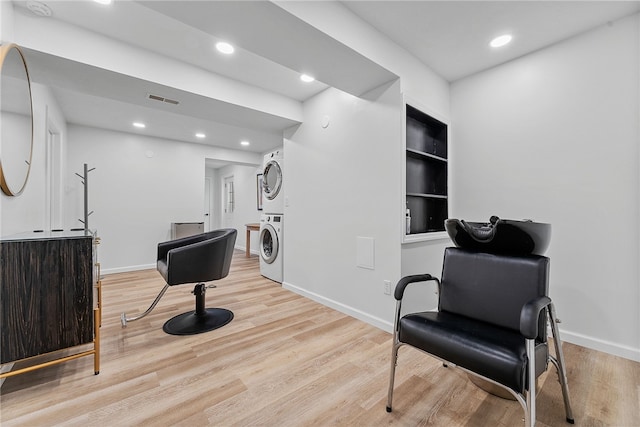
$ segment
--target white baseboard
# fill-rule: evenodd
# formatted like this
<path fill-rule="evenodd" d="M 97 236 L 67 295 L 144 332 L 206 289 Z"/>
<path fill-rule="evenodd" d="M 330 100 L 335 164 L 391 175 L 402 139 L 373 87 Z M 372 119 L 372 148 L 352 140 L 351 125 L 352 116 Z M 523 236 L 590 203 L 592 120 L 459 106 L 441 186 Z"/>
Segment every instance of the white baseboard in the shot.
<path fill-rule="evenodd" d="M 621 357 L 635 361 L 640 362 L 640 349 L 627 346 L 607 341 L 560 329 L 560 336 L 563 341 L 578 345 L 595 350 Z"/>
<path fill-rule="evenodd" d="M 371 315 L 362 311 L 325 297 L 290 284 L 286 282 L 282 282 L 282 287 L 295 293 L 306 297 L 312 300 L 341 312 L 379 328 L 390 333 L 393 331 L 393 324 L 380 318 Z"/>
<path fill-rule="evenodd" d="M 140 265 L 120 267 L 113 268 L 107 269 L 101 269 L 101 274 L 111 274 L 127 272 L 143 270 L 151 269 L 155 269 L 157 268 L 156 264 L 143 264 L 145 265 Z"/>

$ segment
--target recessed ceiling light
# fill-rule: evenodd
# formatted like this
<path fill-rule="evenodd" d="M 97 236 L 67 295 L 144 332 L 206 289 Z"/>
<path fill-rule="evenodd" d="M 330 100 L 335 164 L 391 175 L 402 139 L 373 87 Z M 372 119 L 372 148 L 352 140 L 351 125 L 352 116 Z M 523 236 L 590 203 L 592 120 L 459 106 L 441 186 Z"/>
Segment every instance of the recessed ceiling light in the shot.
<path fill-rule="evenodd" d="M 96 2 L 100 4 L 106 5 L 110 5 L 112 2 L 112 0 L 93 0 Z"/>
<path fill-rule="evenodd" d="M 513 37 L 509 34 L 505 34 L 495 38 L 490 42 L 490 46 L 495 48 L 504 46 L 510 42 L 511 42 L 512 38 Z"/>
<path fill-rule="evenodd" d="M 243 141 L 242 141 L 239 143 L 243 146 L 249 146 L 250 144 L 250 142 L 245 140 Z"/>
<path fill-rule="evenodd" d="M 133 126 L 139 128 L 144 128 L 147 126 L 143 123 L 139 122 L 133 122 Z"/>
<path fill-rule="evenodd" d="M 207 136 L 203 133 L 197 133 L 196 132 L 195 137 L 200 138 L 204 138 Z"/>
<path fill-rule="evenodd" d="M 220 52 L 226 54 L 232 54 L 235 50 L 235 48 L 230 44 L 226 42 L 220 42 L 216 43 L 216 49 Z"/>
<path fill-rule="evenodd" d="M 300 77 L 300 79 L 304 82 L 309 83 L 314 81 L 315 79 L 315 78 L 309 75 L 305 74 L 301 74 Z"/>

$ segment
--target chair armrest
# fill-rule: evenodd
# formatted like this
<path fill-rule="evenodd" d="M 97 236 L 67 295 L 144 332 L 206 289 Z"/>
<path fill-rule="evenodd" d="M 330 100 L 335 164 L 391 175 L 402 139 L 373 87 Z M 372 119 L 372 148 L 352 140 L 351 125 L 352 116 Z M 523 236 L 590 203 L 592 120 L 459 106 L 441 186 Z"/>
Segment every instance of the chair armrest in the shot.
<path fill-rule="evenodd" d="M 202 234 L 190 236 L 163 242 L 158 243 L 158 249 L 157 260 L 166 259 L 169 251 L 175 248 L 179 248 L 194 243 L 202 241 L 203 239 Z"/>
<path fill-rule="evenodd" d="M 548 296 L 542 296 L 534 299 L 525 304 L 522 308 L 520 318 L 520 331 L 523 336 L 528 339 L 534 339 L 538 334 L 538 321 L 541 311 L 553 302 Z"/>
<path fill-rule="evenodd" d="M 395 289 L 394 294 L 395 299 L 399 301 L 402 300 L 404 292 L 407 286 L 412 283 L 429 281 L 433 280 L 439 282 L 439 280 L 429 274 L 423 274 L 419 275 L 414 275 L 406 276 L 400 279 L 397 284 Z"/>

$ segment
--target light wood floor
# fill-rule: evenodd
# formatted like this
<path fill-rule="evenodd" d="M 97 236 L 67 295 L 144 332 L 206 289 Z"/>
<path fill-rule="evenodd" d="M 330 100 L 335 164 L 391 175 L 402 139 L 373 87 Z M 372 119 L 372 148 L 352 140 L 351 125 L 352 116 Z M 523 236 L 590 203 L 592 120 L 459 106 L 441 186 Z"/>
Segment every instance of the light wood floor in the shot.
<path fill-rule="evenodd" d="M 236 313 L 233 322 L 218 330 L 194 336 L 171 336 L 162 332 L 162 324 L 172 316 L 193 309 L 194 301 L 189 284 L 170 288 L 153 313 L 123 330 L 120 325 L 120 312 L 132 314 L 146 308 L 164 283 L 155 270 L 109 275 L 103 279 L 102 365 L 100 374 L 94 377 L 92 357 L 84 358 L 6 379 L 1 388 L 1 426 L 89 425 L 102 426 L 174 425 L 195 426 L 382 426 L 519 426 L 523 424 L 520 404 L 493 396 L 475 387 L 459 369 L 445 368 L 434 359 L 408 347 L 400 349 L 393 413 L 385 412 L 392 335 L 290 292 L 260 276 L 257 257 L 247 259 L 237 251 L 230 275 L 207 293 L 208 306 L 227 307 Z M 640 426 L 640 364 L 570 344 L 564 346 L 576 426 Z M 538 426 L 567 426 L 556 371 L 552 366 L 540 379 L 541 390 L 538 401 Z"/>

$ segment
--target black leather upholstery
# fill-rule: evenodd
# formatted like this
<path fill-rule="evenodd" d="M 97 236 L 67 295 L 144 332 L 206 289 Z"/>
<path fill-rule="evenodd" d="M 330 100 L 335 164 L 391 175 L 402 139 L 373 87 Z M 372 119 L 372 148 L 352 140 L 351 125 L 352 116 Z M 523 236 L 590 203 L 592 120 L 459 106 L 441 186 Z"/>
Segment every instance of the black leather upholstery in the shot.
<path fill-rule="evenodd" d="M 526 389 L 527 362 L 525 340 L 520 330 L 522 309 L 527 303 L 547 294 L 549 262 L 548 258 L 536 255 L 516 256 L 490 254 L 457 248 L 446 248 L 440 288 L 439 311 L 410 314 L 401 318 L 398 332 L 400 341 L 498 382 L 520 392 Z M 542 362 L 541 366 L 536 365 L 536 371 L 541 373 L 546 369 L 547 349 L 544 311 L 538 310 L 533 318 L 525 316 L 534 325 L 524 325 L 537 333 L 536 358 Z M 425 274 L 421 279 L 428 280 Z"/>
<path fill-rule="evenodd" d="M 499 327 L 462 316 L 445 312 L 424 312 L 404 316 L 400 322 L 399 337 L 400 341 L 425 351 L 442 359 L 494 380 L 522 393 L 528 386 L 526 379 L 527 358 L 524 338 L 518 332 Z M 546 369 L 547 345 L 539 343 L 536 347 L 536 357 L 538 361 L 536 371 L 540 374 Z"/>
<path fill-rule="evenodd" d="M 461 315 L 520 332 L 521 309 L 527 302 L 548 294 L 548 281 L 549 259 L 543 256 L 533 255 L 514 256 L 492 254 L 457 248 L 446 248 L 441 283 L 441 290 L 438 310 Z M 546 341 L 546 330 L 544 326 L 547 318 L 543 316 L 539 321 L 539 340 Z"/>
<path fill-rule="evenodd" d="M 157 244 L 158 245 L 157 268 L 167 284 L 172 285 L 211 281 L 226 277 L 229 272 L 237 231 L 233 229 L 222 229 Z"/>

